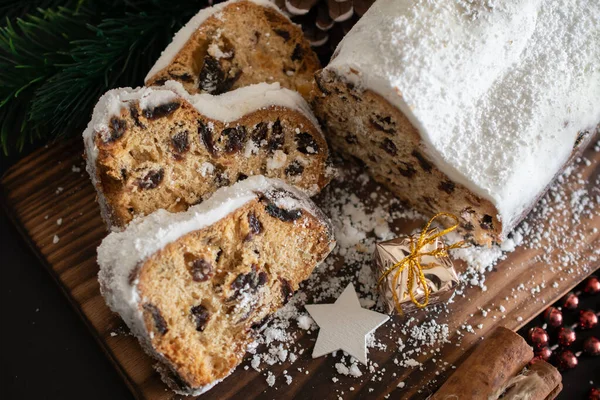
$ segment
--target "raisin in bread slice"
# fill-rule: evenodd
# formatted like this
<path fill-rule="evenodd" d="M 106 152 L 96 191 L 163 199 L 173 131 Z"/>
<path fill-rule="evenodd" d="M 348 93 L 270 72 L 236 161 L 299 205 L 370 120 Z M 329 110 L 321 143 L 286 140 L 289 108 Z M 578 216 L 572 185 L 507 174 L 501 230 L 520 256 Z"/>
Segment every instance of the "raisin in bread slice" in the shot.
<path fill-rule="evenodd" d="M 164 51 L 145 79 L 146 85 L 159 85 L 168 80 L 176 80 L 182 83 L 188 92 L 218 94 L 240 87 L 263 82 L 280 82 L 282 86 L 297 91 L 307 98 L 312 88 L 314 72 L 320 68 L 320 64 L 299 26 L 294 24 L 271 3 L 265 0 L 235 0 L 219 4 L 202 10 L 185 25 L 174 37 L 172 42 Z"/>
<path fill-rule="evenodd" d="M 208 200 L 182 213 L 171 213 L 161 210 L 132 222 L 124 231 L 111 233 L 98 248 L 99 278 L 101 291 L 109 307 L 120 315 L 142 344 L 145 350 L 159 362 L 158 369 L 167 384 L 181 394 L 197 394 L 207 390 L 230 374 L 241 361 L 258 328 L 279 308 L 287 302 L 299 285 L 329 253 L 335 244 L 331 223 L 305 194 L 279 180 L 255 176 L 226 188 L 221 188 Z"/>
<path fill-rule="evenodd" d="M 246 87 L 218 96 L 205 94 L 189 95 L 178 82 L 169 81 L 162 88 L 112 89 L 102 97 L 84 134 L 88 171 L 98 191 L 98 198 L 104 218 L 110 226 L 121 227 L 138 215 L 146 215 L 161 208 L 171 211 L 182 211 L 206 198 L 219 188 L 257 174 L 283 179 L 314 195 L 329 182 L 331 174 L 327 144 L 308 106 L 301 96 L 276 84 L 259 84 Z"/>
<path fill-rule="evenodd" d="M 569 160 L 593 134 L 600 119 L 600 69 L 581 67 L 594 64 L 600 57 L 600 47 L 595 39 L 600 30 L 592 21 L 600 16 L 600 3 L 591 4 L 583 0 L 549 7 L 546 3 L 510 2 L 505 9 L 491 9 L 481 3 L 471 4 L 466 8 L 454 1 L 443 6 L 409 0 L 378 0 L 345 37 L 338 47 L 329 65 L 317 74 L 314 108 L 333 148 L 363 161 L 375 179 L 389 187 L 403 200 L 425 213 L 450 212 L 460 217 L 462 234 L 481 244 L 502 241 L 512 229 L 529 211 Z M 581 21 L 595 29 L 580 31 Z"/>

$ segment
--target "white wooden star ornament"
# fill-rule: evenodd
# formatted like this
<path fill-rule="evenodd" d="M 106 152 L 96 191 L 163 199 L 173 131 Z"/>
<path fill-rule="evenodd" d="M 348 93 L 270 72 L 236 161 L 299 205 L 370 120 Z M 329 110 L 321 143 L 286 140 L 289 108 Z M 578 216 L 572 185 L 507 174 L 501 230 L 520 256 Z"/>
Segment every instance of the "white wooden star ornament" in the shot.
<path fill-rule="evenodd" d="M 305 306 L 311 316 L 319 326 L 319 334 L 312 354 L 313 359 L 338 350 L 342 350 L 354 357 L 365 365 L 367 365 L 366 336 L 388 320 L 390 316 L 362 308 L 352 283 L 350 283 L 336 301 L 332 304 L 305 305 Z"/>

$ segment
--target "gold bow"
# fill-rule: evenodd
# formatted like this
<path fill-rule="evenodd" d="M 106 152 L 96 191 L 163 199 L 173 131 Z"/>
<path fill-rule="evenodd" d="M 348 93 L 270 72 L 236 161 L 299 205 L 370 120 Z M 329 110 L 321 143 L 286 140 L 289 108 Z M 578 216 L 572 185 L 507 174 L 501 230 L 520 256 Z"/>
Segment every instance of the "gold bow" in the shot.
<path fill-rule="evenodd" d="M 423 270 L 431 267 L 421 265 L 420 260 L 422 256 L 446 257 L 450 249 L 465 247 L 465 242 L 461 241 L 448 246 L 443 243 L 442 247 L 433 250 L 428 252 L 420 252 L 427 245 L 433 243 L 436 239 L 453 231 L 459 226 L 459 221 L 457 217 L 448 213 L 438 213 L 429 220 L 416 241 L 411 235 L 410 240 L 410 254 L 400 261 L 386 269 L 378 281 L 378 285 L 381 285 L 385 278 L 395 270 L 392 293 L 396 308 L 399 314 L 403 314 L 397 291 L 394 289 L 398 286 L 398 282 L 404 269 L 408 267 L 408 275 L 407 286 L 411 301 L 415 304 L 417 308 L 425 308 L 428 304 L 430 291 L 424 275 Z M 439 217 L 446 217 L 454 220 L 454 225 L 437 233 L 437 228 L 430 229 L 431 224 Z M 424 301 L 421 303 L 417 300 L 413 292 L 414 277 L 416 273 L 418 278 L 417 285 L 422 286 L 424 294 Z"/>

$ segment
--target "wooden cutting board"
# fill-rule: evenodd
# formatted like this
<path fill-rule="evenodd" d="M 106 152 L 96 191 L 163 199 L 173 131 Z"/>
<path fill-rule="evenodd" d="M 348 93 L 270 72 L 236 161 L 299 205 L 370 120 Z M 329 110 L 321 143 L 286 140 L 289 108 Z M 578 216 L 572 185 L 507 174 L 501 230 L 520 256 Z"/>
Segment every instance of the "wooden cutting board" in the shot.
<path fill-rule="evenodd" d="M 580 234 L 577 251 L 579 260 L 576 266 L 561 267 L 560 256 L 571 249 L 556 247 L 545 249 L 518 248 L 486 275 L 487 292 L 475 287 L 469 287 L 449 305 L 450 312 L 437 318 L 438 323 L 448 323 L 451 342 L 440 346 L 440 352 L 435 355 L 423 354 L 418 358 L 423 368 L 402 368 L 393 363 L 398 354 L 396 342 L 402 334 L 389 326 L 393 323 L 401 327 L 403 319 L 397 316 L 377 331 L 377 338 L 388 345 L 388 351 L 370 350 L 369 358 L 379 365 L 374 382 L 371 373 L 364 371 L 360 379 L 342 376 L 336 373 L 335 363 L 340 359 L 329 356 L 311 360 L 310 355 L 315 337 L 299 329 L 297 343 L 306 350 L 292 366 L 288 362 L 268 368 L 278 378 L 273 388 L 267 385 L 264 369 L 262 373 L 240 367 L 231 376 L 204 395 L 201 399 L 296 398 L 308 399 L 351 398 L 379 398 L 391 393 L 393 398 L 425 397 L 439 386 L 448 373 L 441 368 L 442 361 L 458 366 L 471 347 L 498 324 L 516 330 L 598 268 L 600 261 L 590 255 L 600 247 L 600 233 L 593 227 L 600 228 L 600 214 L 583 216 L 579 223 L 574 223 L 569 209 L 562 214 L 557 214 L 552 224 Z M 97 279 L 96 248 L 106 234 L 95 199 L 95 192 L 83 167 L 82 148 L 79 140 L 53 145 L 35 152 L 10 169 L 2 179 L 2 204 L 23 236 L 49 271 L 122 376 L 137 399 L 169 399 L 178 397 L 168 390 L 152 367 L 152 360 L 144 354 L 136 339 L 129 335 L 112 333 L 127 331 L 119 317 L 108 309 L 100 295 Z M 563 185 L 567 195 L 585 185 L 590 191 L 600 175 L 600 153 L 590 147 L 584 154 L 591 163 L 582 163 Z M 357 188 L 357 195 L 366 199 L 376 185 L 370 182 Z M 404 230 L 421 225 L 422 221 L 394 221 Z M 479 326 L 474 333 L 457 335 L 463 324 Z M 281 377 L 284 370 L 293 377 L 292 383 L 288 386 Z M 483 317 L 480 308 L 488 309 L 498 318 Z M 557 262 L 551 265 L 539 258 L 543 254 Z M 425 318 L 425 310 L 410 315 L 418 319 Z M 545 287 L 538 293 L 533 293 L 537 285 Z M 497 311 L 500 303 L 506 308 L 504 312 Z M 534 223 L 535 215 L 529 215 L 528 222 Z M 521 283 L 525 284 L 526 290 L 518 290 Z M 399 382 L 404 382 L 404 388 L 397 388 Z M 334 376 L 340 379 L 335 383 L 331 380 Z"/>

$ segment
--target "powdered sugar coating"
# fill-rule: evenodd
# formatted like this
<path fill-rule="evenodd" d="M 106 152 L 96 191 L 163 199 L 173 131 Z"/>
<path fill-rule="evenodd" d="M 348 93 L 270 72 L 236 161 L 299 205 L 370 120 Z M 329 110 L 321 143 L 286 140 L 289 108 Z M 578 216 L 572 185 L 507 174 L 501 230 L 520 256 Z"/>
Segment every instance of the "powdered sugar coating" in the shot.
<path fill-rule="evenodd" d="M 175 81 L 168 81 L 162 87 L 121 88 L 110 90 L 100 98 L 93 111 L 92 118 L 83 134 L 88 172 L 95 187 L 99 187 L 96 166 L 98 149 L 95 143 L 95 134 L 109 135 L 109 124 L 111 117 L 120 115 L 122 109 L 127 109 L 131 101 L 138 101 L 142 109 L 155 107 L 175 100 L 180 98 L 188 102 L 203 115 L 209 118 L 227 123 L 232 122 L 252 112 L 274 106 L 281 107 L 300 112 L 310 121 L 322 136 L 318 123 L 306 101 L 297 92 L 281 87 L 279 83 L 262 83 L 243 87 L 221 95 L 199 94 L 192 95 L 188 94 L 180 83 Z M 104 221 L 110 221 L 108 208 L 103 195 L 99 191 L 98 200 Z"/>
<path fill-rule="evenodd" d="M 193 33 L 198 30 L 202 23 L 231 4 L 238 2 L 243 0 L 232 0 L 202 9 L 183 27 L 175 34 L 172 41 L 161 54 L 159 58 L 146 76 L 145 81 L 147 81 L 157 73 L 168 66 L 176 55 L 183 47 Z M 247 0 L 259 5 L 272 8 L 275 10 L 280 11 L 277 7 L 268 0 Z"/>
<path fill-rule="evenodd" d="M 145 217 L 136 219 L 130 223 L 124 231 L 111 233 L 102 242 L 98 249 L 99 279 L 101 292 L 108 306 L 120 315 L 130 329 L 140 340 L 145 349 L 162 359 L 162 355 L 154 352 L 151 347 L 150 338 L 146 329 L 140 304 L 141 300 L 137 287 L 138 280 L 133 278 L 135 269 L 147 259 L 170 243 L 189 233 L 212 225 L 263 194 L 279 207 L 287 210 L 302 209 L 325 224 L 332 246 L 334 246 L 333 229 L 329 220 L 312 202 L 308 197 L 299 190 L 278 179 L 270 179 L 263 176 L 252 176 L 229 187 L 219 189 L 207 200 L 200 204 L 192 207 L 187 212 L 175 213 L 159 210 Z M 194 393 L 199 394 L 211 387 L 198 389 Z"/>
<path fill-rule="evenodd" d="M 552 0 L 518 0 L 471 2 L 459 0 L 445 1 L 379 0 L 369 10 L 340 44 L 328 69 L 334 70 L 359 86 L 376 92 L 400 109 L 420 132 L 428 154 L 440 169 L 451 178 L 494 204 L 503 223 L 503 237 L 550 182 L 570 156 L 577 133 L 594 127 L 600 120 L 600 47 L 597 42 L 600 35 L 600 3 L 583 0 L 564 2 Z"/>

